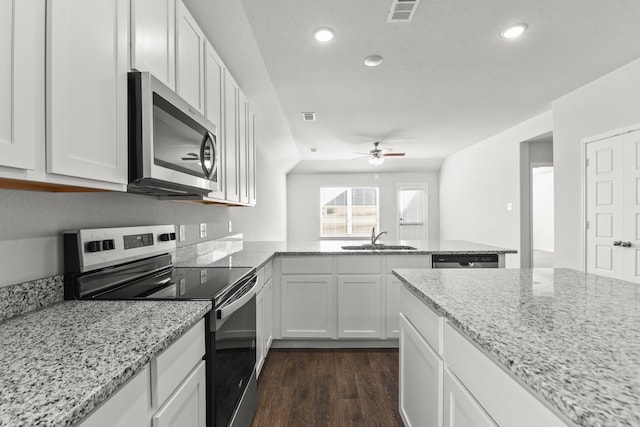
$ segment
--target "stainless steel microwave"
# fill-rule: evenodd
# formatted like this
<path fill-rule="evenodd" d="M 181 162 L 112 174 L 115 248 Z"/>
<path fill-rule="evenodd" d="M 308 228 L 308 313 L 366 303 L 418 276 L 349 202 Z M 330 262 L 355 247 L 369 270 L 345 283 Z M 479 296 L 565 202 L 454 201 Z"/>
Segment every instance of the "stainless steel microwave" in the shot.
<path fill-rule="evenodd" d="M 162 196 L 202 196 L 219 189 L 220 181 L 220 152 L 216 135 L 216 126 L 188 104 L 173 91 L 148 72 L 131 72 L 128 76 L 128 122 L 129 192 Z"/>

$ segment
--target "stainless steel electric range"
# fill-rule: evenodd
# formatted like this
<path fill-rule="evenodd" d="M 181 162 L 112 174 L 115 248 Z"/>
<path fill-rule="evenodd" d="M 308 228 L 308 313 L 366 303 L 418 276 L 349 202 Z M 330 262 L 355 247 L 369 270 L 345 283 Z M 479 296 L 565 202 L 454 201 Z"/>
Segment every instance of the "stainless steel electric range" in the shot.
<path fill-rule="evenodd" d="M 249 426 L 257 406 L 256 365 L 256 305 L 255 288 L 257 280 L 254 268 L 176 268 L 173 261 L 176 248 L 174 225 L 138 227 L 87 229 L 64 233 L 65 299 L 110 300 L 211 300 L 214 308 L 206 318 L 207 420 L 207 427 Z"/>

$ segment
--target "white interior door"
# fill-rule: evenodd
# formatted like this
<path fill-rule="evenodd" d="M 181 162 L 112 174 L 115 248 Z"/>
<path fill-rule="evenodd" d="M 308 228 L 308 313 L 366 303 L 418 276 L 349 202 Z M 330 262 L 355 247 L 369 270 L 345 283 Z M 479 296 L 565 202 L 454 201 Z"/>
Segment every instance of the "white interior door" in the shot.
<path fill-rule="evenodd" d="M 398 184 L 397 191 L 397 198 L 398 206 L 397 210 L 398 236 L 398 240 L 428 240 L 427 195 L 427 184 Z"/>
<path fill-rule="evenodd" d="M 640 283 L 640 131 L 636 131 L 623 135 L 624 151 L 624 200 L 623 204 L 624 218 L 624 233 L 622 237 L 621 247 L 617 248 L 622 252 L 624 270 L 623 279 Z"/>
<path fill-rule="evenodd" d="M 586 212 L 587 226 L 585 243 L 587 272 L 631 281 L 640 282 L 640 131 L 634 131 L 609 137 L 586 144 Z"/>

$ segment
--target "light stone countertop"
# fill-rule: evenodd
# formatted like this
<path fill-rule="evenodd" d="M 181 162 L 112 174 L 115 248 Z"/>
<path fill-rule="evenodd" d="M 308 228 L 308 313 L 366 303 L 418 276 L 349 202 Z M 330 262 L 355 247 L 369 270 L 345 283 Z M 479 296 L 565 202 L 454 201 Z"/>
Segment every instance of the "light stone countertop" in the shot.
<path fill-rule="evenodd" d="M 640 426 L 640 285 L 568 269 L 438 269 L 398 269 L 393 272 L 419 299 L 452 322 L 460 331 L 486 351 L 493 360 L 533 389 L 541 399 L 577 424 L 587 426 Z"/>
<path fill-rule="evenodd" d="M 274 256 L 300 256 L 365 255 L 411 255 L 450 254 L 462 253 L 477 254 L 495 253 L 500 254 L 516 254 L 515 250 L 463 241 L 452 240 L 448 241 L 385 241 L 383 239 L 379 242 L 388 245 L 406 245 L 414 247 L 418 250 L 345 250 L 340 247 L 358 245 L 371 242 L 364 240 L 328 240 L 305 242 L 282 242 L 270 241 L 266 242 L 240 241 L 211 241 L 183 249 L 176 266 L 181 267 L 244 267 L 259 268 L 267 262 Z"/>
<path fill-rule="evenodd" d="M 45 308 L 25 314 L 0 323 L 0 359 L 3 363 L 0 378 L 0 426 L 73 426 L 103 402 L 147 363 L 175 341 L 211 309 L 211 302 L 205 301 L 65 301 Z"/>

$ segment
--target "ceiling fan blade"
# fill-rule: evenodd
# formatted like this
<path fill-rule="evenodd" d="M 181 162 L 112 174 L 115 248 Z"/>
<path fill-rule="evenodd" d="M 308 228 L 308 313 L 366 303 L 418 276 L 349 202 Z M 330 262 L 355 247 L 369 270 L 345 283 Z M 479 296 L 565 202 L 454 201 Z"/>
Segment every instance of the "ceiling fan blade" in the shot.
<path fill-rule="evenodd" d="M 370 153 L 358 152 L 352 152 L 353 154 L 368 155 L 366 156 L 370 155 Z"/>
<path fill-rule="evenodd" d="M 387 157 L 399 157 L 404 156 L 407 154 L 405 153 L 383 153 L 382 156 Z"/>
<path fill-rule="evenodd" d="M 367 155 L 361 157 L 350 159 L 353 160 L 359 160 L 364 159 L 372 157 L 371 156 L 367 154 Z"/>
<path fill-rule="evenodd" d="M 196 157 L 195 157 L 182 157 L 181 159 L 185 161 L 196 161 L 200 159 Z"/>

